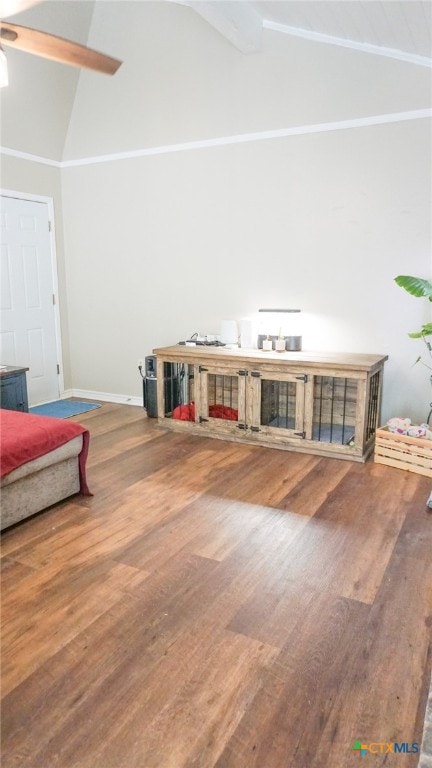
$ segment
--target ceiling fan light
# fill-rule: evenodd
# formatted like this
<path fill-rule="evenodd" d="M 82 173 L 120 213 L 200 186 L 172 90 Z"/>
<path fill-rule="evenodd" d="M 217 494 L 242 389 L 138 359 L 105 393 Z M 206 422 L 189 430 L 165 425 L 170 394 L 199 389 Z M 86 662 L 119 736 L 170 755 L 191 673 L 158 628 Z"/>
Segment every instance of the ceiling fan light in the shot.
<path fill-rule="evenodd" d="M 0 47 L 0 88 L 4 87 L 8 85 L 8 68 L 6 56 L 1 46 Z"/>

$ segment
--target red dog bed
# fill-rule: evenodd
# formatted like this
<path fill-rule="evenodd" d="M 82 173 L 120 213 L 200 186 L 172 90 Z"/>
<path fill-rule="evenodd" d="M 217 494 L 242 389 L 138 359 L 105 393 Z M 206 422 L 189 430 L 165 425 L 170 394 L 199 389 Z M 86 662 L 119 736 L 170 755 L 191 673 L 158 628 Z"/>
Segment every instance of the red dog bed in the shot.
<path fill-rule="evenodd" d="M 230 407 L 219 404 L 214 404 L 209 406 L 209 417 L 234 421 L 238 421 L 238 411 Z M 190 421 L 195 421 L 195 406 L 193 402 L 178 406 L 173 410 L 172 417 L 179 420 Z"/>

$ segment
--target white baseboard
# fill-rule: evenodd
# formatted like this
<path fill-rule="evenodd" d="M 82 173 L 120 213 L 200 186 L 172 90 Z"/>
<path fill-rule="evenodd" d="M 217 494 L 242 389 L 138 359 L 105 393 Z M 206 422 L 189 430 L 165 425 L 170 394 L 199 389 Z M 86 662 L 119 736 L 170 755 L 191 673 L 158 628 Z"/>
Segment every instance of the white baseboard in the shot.
<path fill-rule="evenodd" d="M 60 399 L 72 398 L 70 397 L 82 398 L 101 401 L 138 406 L 143 407 L 143 402 L 142 398 L 124 395 L 121 395 L 103 392 L 91 391 L 76 389 L 68 389 L 63 392 Z"/>

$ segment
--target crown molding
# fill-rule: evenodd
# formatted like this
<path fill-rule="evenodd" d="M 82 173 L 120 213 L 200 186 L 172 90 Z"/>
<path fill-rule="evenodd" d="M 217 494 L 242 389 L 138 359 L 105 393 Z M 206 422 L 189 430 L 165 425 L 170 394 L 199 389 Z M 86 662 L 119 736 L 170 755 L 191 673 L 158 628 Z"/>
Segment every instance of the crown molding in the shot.
<path fill-rule="evenodd" d="M 0 147 L 0 153 L 4 155 L 10 156 L 25 160 L 47 165 L 58 168 L 62 167 L 61 161 L 57 161 L 47 158 L 5 147 Z"/>
<path fill-rule="evenodd" d="M 344 120 L 340 121 L 299 126 L 209 139 L 134 150 L 65 161 L 60 162 L 4 147 L 0 147 L 0 153 L 29 161 L 50 165 L 61 169 L 106 163 L 143 157 L 224 146 L 303 135 L 314 134 L 361 128 L 370 126 L 424 119 L 432 117 L 432 108 L 424 109 Z"/>

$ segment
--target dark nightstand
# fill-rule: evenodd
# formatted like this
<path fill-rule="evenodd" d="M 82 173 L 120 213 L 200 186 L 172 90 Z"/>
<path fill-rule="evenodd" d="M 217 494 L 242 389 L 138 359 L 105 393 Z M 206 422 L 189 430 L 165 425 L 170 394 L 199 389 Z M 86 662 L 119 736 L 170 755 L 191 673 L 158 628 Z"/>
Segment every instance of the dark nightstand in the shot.
<path fill-rule="evenodd" d="M 27 390 L 26 373 L 29 369 L 25 367 L 20 367 L 6 366 L 0 370 L 0 407 L 5 409 L 19 411 L 28 412 L 28 401 Z"/>

